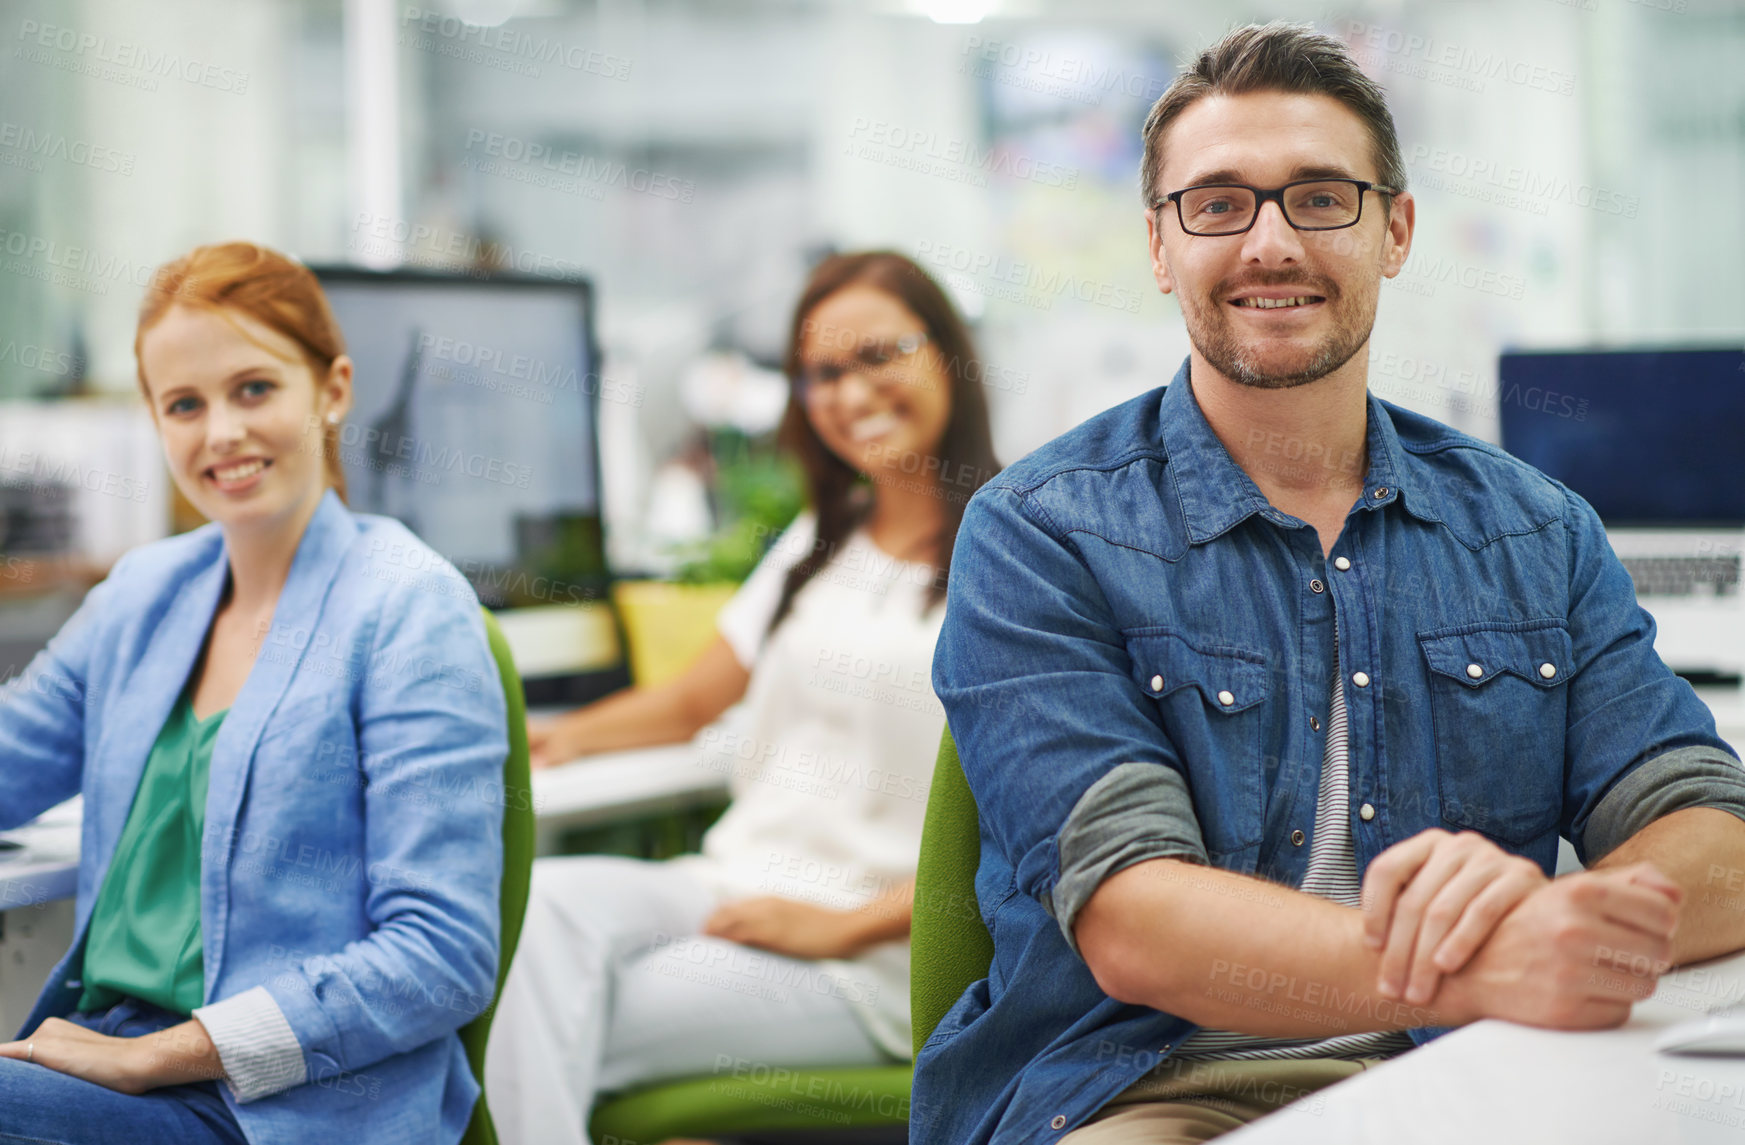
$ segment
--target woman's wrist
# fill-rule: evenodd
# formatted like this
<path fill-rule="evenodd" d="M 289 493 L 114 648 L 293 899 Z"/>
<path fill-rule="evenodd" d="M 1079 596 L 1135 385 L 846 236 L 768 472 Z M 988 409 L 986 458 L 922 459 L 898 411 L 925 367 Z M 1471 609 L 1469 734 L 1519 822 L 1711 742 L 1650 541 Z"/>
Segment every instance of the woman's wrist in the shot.
<path fill-rule="evenodd" d="M 131 1052 L 128 1071 L 140 1092 L 165 1086 L 219 1080 L 224 1077 L 224 1069 L 216 1048 L 204 1027 L 196 1018 L 183 1023 L 129 1040 L 128 1047 Z"/>
<path fill-rule="evenodd" d="M 856 908 L 837 912 L 839 917 L 838 958 L 854 958 L 876 942 L 868 917 Z"/>
<path fill-rule="evenodd" d="M 845 916 L 844 929 L 845 943 L 852 948 L 847 956 L 852 957 L 879 943 L 904 937 L 908 933 L 910 913 L 906 906 L 883 899 L 876 900 L 840 913 Z"/>

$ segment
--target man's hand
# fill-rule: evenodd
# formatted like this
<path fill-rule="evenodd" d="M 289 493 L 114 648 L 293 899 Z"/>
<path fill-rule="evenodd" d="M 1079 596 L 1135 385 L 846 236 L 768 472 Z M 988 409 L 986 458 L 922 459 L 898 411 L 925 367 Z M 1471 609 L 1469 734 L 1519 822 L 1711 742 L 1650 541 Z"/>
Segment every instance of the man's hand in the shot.
<path fill-rule="evenodd" d="M 1365 939 L 1370 947 L 1383 947 L 1377 989 L 1384 997 L 1423 1006 L 1434 997 L 1442 975 L 1459 971 L 1491 935 L 1504 916 L 1549 881 L 1534 862 L 1504 851 L 1476 832 L 1453 833 L 1433 827 L 1385 850 L 1366 869 L 1362 888 Z"/>
<path fill-rule="evenodd" d="M 781 897 L 761 897 L 724 904 L 703 925 L 704 934 L 802 959 L 846 958 L 859 953 L 866 944 L 867 917 L 865 913 L 837 911 Z"/>
<path fill-rule="evenodd" d="M 1554 1029 L 1615 1028 L 1628 1020 L 1632 1003 L 1652 995 L 1659 976 L 1668 969 L 1683 894 L 1677 885 L 1646 862 L 1627 867 L 1568 875 L 1541 886 L 1507 914 L 1463 970 L 1449 977 L 1443 988 L 1456 1010 Z"/>
<path fill-rule="evenodd" d="M 60 1018 L 48 1018 L 26 1039 L 0 1044 L 0 1056 L 26 1061 L 126 1094 L 137 1095 L 160 1086 L 221 1078 L 224 1070 L 204 1027 L 195 1019 L 155 1033 L 132 1038 L 107 1036 Z"/>

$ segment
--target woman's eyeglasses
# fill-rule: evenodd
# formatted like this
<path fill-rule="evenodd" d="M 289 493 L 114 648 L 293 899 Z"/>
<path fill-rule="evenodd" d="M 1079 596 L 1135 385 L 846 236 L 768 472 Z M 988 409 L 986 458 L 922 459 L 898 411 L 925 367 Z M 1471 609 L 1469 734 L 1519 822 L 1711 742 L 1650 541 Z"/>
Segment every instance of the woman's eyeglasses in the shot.
<path fill-rule="evenodd" d="M 803 366 L 794 380 L 797 394 L 804 401 L 819 400 L 836 392 L 836 384 L 849 374 L 856 374 L 881 388 L 888 388 L 905 380 L 904 376 L 914 357 L 929 342 L 926 333 L 915 332 L 890 339 L 865 340 L 852 356 L 844 360 L 811 362 Z"/>

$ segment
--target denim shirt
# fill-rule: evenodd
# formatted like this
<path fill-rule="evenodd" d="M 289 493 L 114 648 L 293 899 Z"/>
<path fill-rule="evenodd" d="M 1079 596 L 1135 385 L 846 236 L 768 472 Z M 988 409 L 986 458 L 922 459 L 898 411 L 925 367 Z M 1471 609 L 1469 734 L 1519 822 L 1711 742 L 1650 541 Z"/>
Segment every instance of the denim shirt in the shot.
<path fill-rule="evenodd" d="M 992 966 L 944 1018 L 917 1058 L 910 1135 L 917 1145 L 1056 1141 L 1165 1059 L 1197 1027 L 1183 1018 L 1105 996 L 1072 943 L 1072 919 L 1104 878 L 1140 860 L 1172 856 L 1299 887 L 1309 858 L 1334 661 L 1335 617 L 1348 711 L 1351 826 L 1359 872 L 1384 849 L 1429 828 L 1471 829 L 1554 872 L 1560 835 L 1590 864 L 1657 816 L 1688 806 L 1720 806 L 1745 819 L 1745 775 L 1696 695 L 1653 652 L 1654 629 L 1592 508 L 1566 487 L 1492 446 L 1370 396 L 1367 476 L 1329 558 L 1314 528 L 1272 507 L 1211 431 L 1193 395 L 1185 363 L 1172 384 L 1106 411 L 1010 467 L 971 499 L 958 538 L 933 676 L 980 812 L 979 908 L 995 942 Z M 1415 1044 L 1445 1032 L 1428 1009 Z"/>

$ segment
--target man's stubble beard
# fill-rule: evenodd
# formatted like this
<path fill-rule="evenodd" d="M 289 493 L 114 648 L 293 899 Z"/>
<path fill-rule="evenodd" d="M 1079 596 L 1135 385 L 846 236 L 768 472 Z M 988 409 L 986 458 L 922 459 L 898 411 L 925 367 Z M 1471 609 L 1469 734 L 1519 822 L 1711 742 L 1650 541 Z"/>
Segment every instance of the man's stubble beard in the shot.
<path fill-rule="evenodd" d="M 1365 316 L 1361 299 L 1352 299 L 1349 311 L 1341 312 L 1346 295 L 1335 285 L 1326 281 L 1311 284 L 1298 281 L 1268 282 L 1262 280 L 1251 285 L 1299 285 L 1326 298 L 1326 305 L 1335 311 L 1333 328 L 1311 352 L 1308 362 L 1293 370 L 1268 372 L 1246 355 L 1247 348 L 1233 329 L 1232 316 L 1224 312 L 1225 303 L 1211 302 L 1209 312 L 1183 306 L 1183 318 L 1191 342 L 1210 366 L 1238 385 L 1259 389 L 1288 389 L 1312 383 L 1341 368 L 1363 348 L 1372 333 L 1376 310 L 1373 298 Z M 1212 297 L 1229 293 L 1230 287 L 1221 283 Z"/>

